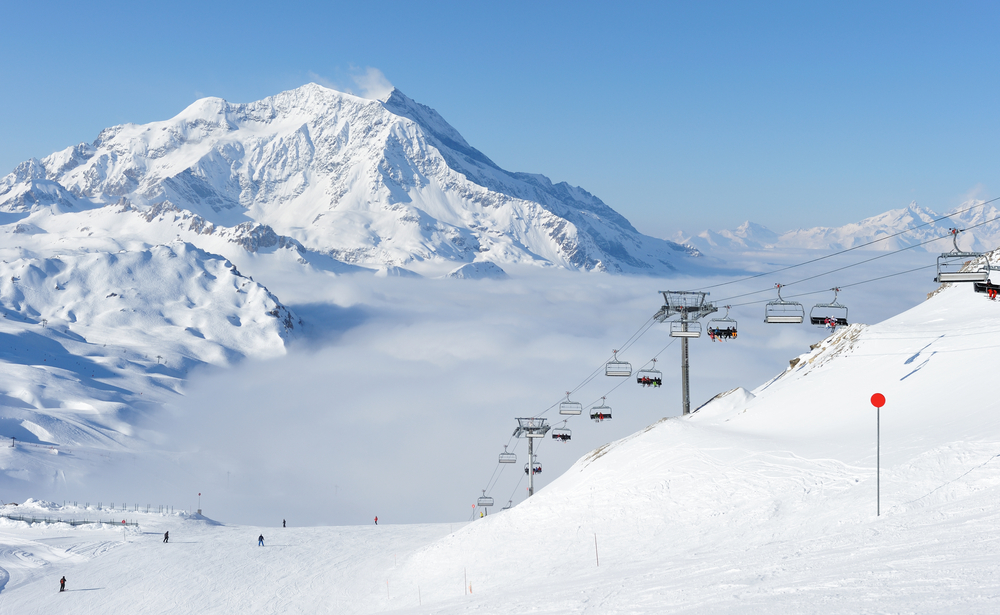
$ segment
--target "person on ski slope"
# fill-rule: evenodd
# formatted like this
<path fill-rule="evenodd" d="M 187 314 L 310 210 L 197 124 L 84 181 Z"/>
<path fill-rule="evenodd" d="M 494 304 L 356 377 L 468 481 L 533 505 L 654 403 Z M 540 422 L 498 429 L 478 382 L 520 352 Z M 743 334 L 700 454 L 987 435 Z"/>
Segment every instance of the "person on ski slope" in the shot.
<path fill-rule="evenodd" d="M 264 546 L 264 538 L 262 534 L 261 534 L 258 539 L 258 545 L 260 546 Z"/>
<path fill-rule="evenodd" d="M 60 590 L 58 591 L 62 592 L 66 590 L 65 589 L 66 579 L 64 575 L 60 580 Z"/>
<path fill-rule="evenodd" d="M 169 531 L 166 531 L 164 535 L 163 543 L 168 543 L 169 539 Z"/>

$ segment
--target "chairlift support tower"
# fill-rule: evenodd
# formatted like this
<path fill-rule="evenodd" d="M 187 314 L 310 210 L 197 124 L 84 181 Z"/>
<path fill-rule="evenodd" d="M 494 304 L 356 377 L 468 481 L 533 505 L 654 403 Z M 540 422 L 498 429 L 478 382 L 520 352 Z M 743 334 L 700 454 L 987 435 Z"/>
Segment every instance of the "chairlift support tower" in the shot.
<path fill-rule="evenodd" d="M 513 437 L 525 437 L 528 441 L 529 478 L 528 497 L 533 495 L 534 460 L 533 447 L 533 443 L 535 439 L 542 438 L 547 434 L 550 429 L 546 418 L 533 417 L 529 418 L 516 418 L 518 426 L 513 433 Z"/>
<path fill-rule="evenodd" d="M 688 338 L 696 337 L 690 324 L 696 324 L 700 334 L 700 324 L 697 320 L 719 310 L 712 304 L 705 301 L 709 293 L 696 291 L 660 291 L 664 298 L 664 304 L 654 317 L 658 322 L 663 323 L 675 316 L 679 316 L 679 320 L 671 322 L 671 336 L 681 338 L 682 411 L 684 415 L 690 414 L 689 365 Z"/>

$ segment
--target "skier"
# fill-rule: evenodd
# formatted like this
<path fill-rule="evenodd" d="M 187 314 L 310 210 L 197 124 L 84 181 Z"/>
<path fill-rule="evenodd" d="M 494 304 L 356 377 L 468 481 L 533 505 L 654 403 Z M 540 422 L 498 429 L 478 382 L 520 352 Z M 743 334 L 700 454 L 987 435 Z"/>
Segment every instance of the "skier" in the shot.
<path fill-rule="evenodd" d="M 376 515 L 374 519 L 374 523 L 376 526 L 378 522 L 378 518 Z"/>
<path fill-rule="evenodd" d="M 258 543 L 260 547 L 264 546 L 264 538 L 262 534 L 261 534 L 258 539 Z"/>
<path fill-rule="evenodd" d="M 60 590 L 58 591 L 62 592 L 66 590 L 65 589 L 66 579 L 64 575 L 60 580 Z"/>
<path fill-rule="evenodd" d="M 165 532 L 163 540 L 163 543 L 168 543 L 169 539 L 169 531 Z"/>
<path fill-rule="evenodd" d="M 286 526 L 286 522 L 283 518 L 283 528 L 287 527 Z"/>

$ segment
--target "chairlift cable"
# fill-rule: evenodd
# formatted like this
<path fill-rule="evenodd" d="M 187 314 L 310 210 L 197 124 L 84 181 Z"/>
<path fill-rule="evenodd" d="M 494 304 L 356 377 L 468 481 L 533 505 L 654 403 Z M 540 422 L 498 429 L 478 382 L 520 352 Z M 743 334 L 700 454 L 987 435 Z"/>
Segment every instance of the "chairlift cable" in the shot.
<path fill-rule="evenodd" d="M 587 405 L 592 405 L 598 401 L 607 397 L 619 387 L 626 383 L 631 382 L 631 379 L 624 379 L 607 391 L 607 393 Z M 657 358 L 661 354 L 675 342 L 678 338 L 671 338 L 671 341 L 652 358 Z M 642 366 L 645 367 L 646 363 Z"/>
<path fill-rule="evenodd" d="M 914 245 L 908 246 L 848 265 L 820 273 L 788 283 L 782 284 L 782 287 L 789 286 L 814 279 L 836 272 L 840 271 L 860 265 L 918 247 L 943 239 L 952 237 L 951 232 L 949 234 L 934 238 Z M 718 300 L 717 303 L 727 303 L 732 299 L 738 298 L 769 292 L 774 289 L 769 288 L 745 293 L 729 297 L 725 299 Z M 1000 216 L 992 218 L 959 230 L 963 232 L 995 221 L 1000 220 Z M 760 303 L 764 301 L 757 301 L 753 302 L 748 302 L 740 304 L 732 304 L 742 306 Z M 815 259 L 801 264 L 807 264 L 822 259 Z M 855 283 L 850 285 L 841 285 L 840 288 L 856 285 Z M 790 297 L 804 296 L 802 295 L 796 295 Z M 1000 199 L 1000 197 L 992 200 L 994 201 Z M 956 215 L 963 212 L 956 212 Z M 752 278 L 743 278 L 745 280 Z M 920 269 L 926 268 L 922 266 Z M 826 292 L 824 291 L 816 291 L 819 292 Z"/>
<path fill-rule="evenodd" d="M 835 269 L 781 285 L 783 287 L 797 284 L 802 282 L 807 281 L 859 265 L 890 256 L 909 249 L 925 245 L 951 236 L 951 234 L 928 240 L 924 242 L 903 248 L 861 261 Z M 773 291 L 773 287 L 749 292 L 729 297 L 718 301 L 718 303 L 727 303 L 732 299 Z M 746 305 L 754 303 L 760 303 L 764 301 L 753 302 L 733 305 Z M 841 285 L 842 289 L 846 285 Z"/>
<path fill-rule="evenodd" d="M 1000 200 L 1000 196 L 965 209 L 951 213 L 930 221 L 866 243 L 799 263 L 774 270 L 753 275 L 738 279 L 693 289 L 699 291 L 728 285 L 778 273 L 813 263 L 856 250 L 890 239 L 909 232 L 964 213 L 996 201 Z M 991 220 L 968 227 L 973 228 L 992 221 Z"/>
<path fill-rule="evenodd" d="M 491 476 L 491 480 L 488 484 L 486 491 L 488 493 L 492 493 L 492 490 L 501 477 L 505 468 L 501 466 L 499 474 L 494 473 L 496 477 L 495 481 Z M 508 464 L 499 464 L 498 462 L 498 466 L 506 465 Z"/>
<path fill-rule="evenodd" d="M 885 275 L 870 279 L 848 284 L 843 284 L 838 287 L 842 289 L 860 285 L 893 277 L 936 267 L 935 263 L 907 270 Z M 806 292 L 788 296 L 788 298 L 795 298 L 824 293 L 830 292 L 828 288 L 821 290 Z M 753 305 L 767 302 L 767 300 L 758 300 L 756 301 L 747 302 L 731 305 L 734 307 Z"/>

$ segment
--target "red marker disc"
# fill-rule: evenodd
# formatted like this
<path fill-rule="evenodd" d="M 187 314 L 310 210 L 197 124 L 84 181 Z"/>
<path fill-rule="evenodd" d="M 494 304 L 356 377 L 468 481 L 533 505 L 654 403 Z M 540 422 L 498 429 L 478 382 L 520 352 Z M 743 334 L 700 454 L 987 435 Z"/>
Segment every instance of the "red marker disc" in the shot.
<path fill-rule="evenodd" d="M 885 403 L 885 396 L 879 393 L 875 393 L 871 398 L 871 402 L 874 407 L 881 408 Z"/>

